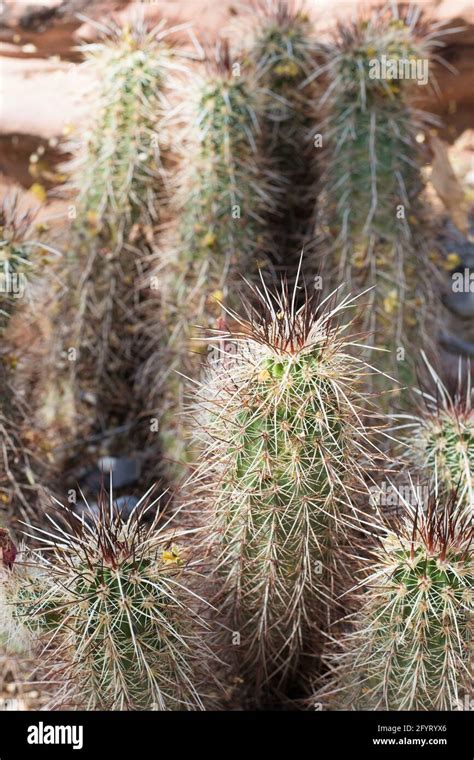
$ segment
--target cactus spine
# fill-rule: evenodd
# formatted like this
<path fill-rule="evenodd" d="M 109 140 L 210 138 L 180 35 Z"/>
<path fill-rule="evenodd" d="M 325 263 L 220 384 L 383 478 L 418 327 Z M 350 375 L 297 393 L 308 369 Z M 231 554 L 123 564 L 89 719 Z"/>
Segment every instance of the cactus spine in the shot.
<path fill-rule="evenodd" d="M 365 297 L 370 302 L 363 312 L 363 328 L 372 332 L 374 345 L 389 349 L 391 354 L 383 366 L 402 375 L 407 363 L 395 361 L 394 350 L 408 347 L 415 334 L 418 345 L 430 299 L 426 286 L 426 247 L 420 236 L 423 147 L 421 142 L 432 118 L 412 107 L 409 98 L 413 93 L 413 75 L 395 74 L 396 78 L 385 78 L 381 66 L 385 59 L 396 68 L 422 60 L 427 65 L 433 45 L 433 35 L 418 30 L 418 11 L 411 9 L 405 19 L 397 17 L 396 12 L 373 14 L 369 21 L 340 26 L 337 42 L 326 49 L 324 70 L 331 80 L 322 98 L 328 116 L 319 131 L 325 136 L 327 168 L 323 178 L 323 213 L 335 252 L 335 276 L 338 282 L 347 282 L 350 292 L 355 294 L 366 288 L 373 288 Z M 378 354 L 380 363 L 386 354 Z"/>
<path fill-rule="evenodd" d="M 23 622 L 38 639 L 38 643 L 54 673 L 59 667 L 60 682 L 50 706 L 69 706 L 87 709 L 146 709 L 169 710 L 202 709 L 203 704 L 196 687 L 194 666 L 202 649 L 203 628 L 183 584 L 183 575 L 192 575 L 192 570 L 184 568 L 183 552 L 175 543 L 176 537 L 171 530 L 157 528 L 157 517 L 146 525 L 147 516 L 157 503 L 147 501 L 148 493 L 140 501 L 127 522 L 123 522 L 111 496 L 102 491 L 96 513 L 89 509 L 83 518 L 62 508 L 59 522 L 53 521 L 53 531 L 35 530 L 44 544 L 43 550 L 29 553 L 28 579 L 19 585 L 13 576 L 6 583 L 6 594 L 18 620 Z"/>
<path fill-rule="evenodd" d="M 472 518 L 464 512 L 454 493 L 439 504 L 432 498 L 425 512 L 408 505 L 396 529 L 384 528 L 379 548 L 374 551 L 364 584 L 365 592 L 362 609 L 357 615 L 356 629 L 342 640 L 342 650 L 334 658 L 336 673 L 335 706 L 342 708 L 396 710 L 456 710 L 472 689 L 472 667 L 471 662 L 473 601 Z"/>
<path fill-rule="evenodd" d="M 238 321 L 235 330 L 219 335 L 217 356 L 202 387 L 198 407 L 198 431 L 204 430 L 205 455 L 197 477 L 205 483 L 204 502 L 209 509 L 222 596 L 216 603 L 228 625 L 242 637 L 237 653 L 239 672 L 251 694 L 259 700 L 293 674 L 310 641 L 318 647 L 317 635 L 327 622 L 328 608 L 338 582 L 337 557 L 334 547 L 349 520 L 355 518 L 356 509 L 350 503 L 361 484 L 359 462 L 371 460 L 364 430 L 364 409 L 358 388 L 365 371 L 364 364 L 348 356 L 349 341 L 334 322 L 347 303 L 332 309 L 317 309 L 310 299 L 297 311 L 285 287 L 275 297 L 266 293 L 249 323 Z"/>

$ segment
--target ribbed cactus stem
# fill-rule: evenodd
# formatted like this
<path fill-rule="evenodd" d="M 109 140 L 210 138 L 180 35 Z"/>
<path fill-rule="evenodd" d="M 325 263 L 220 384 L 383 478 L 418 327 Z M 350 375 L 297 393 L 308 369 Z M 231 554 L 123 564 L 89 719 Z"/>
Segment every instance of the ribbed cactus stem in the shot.
<path fill-rule="evenodd" d="M 212 322 L 220 311 L 219 305 L 227 296 L 232 295 L 231 284 L 236 282 L 236 274 L 255 272 L 264 261 L 259 259 L 266 252 L 263 219 L 264 209 L 273 207 L 271 178 L 263 172 L 258 160 L 257 147 L 260 133 L 258 99 L 255 82 L 238 69 L 234 69 L 229 50 L 218 51 L 215 71 L 211 71 L 196 84 L 192 99 L 194 110 L 192 116 L 193 133 L 190 139 L 190 152 L 185 155 L 186 166 L 182 179 L 182 194 L 183 206 L 179 229 L 179 264 L 186 276 L 185 288 L 180 298 L 188 298 L 189 319 L 196 318 L 198 324 Z"/>
<path fill-rule="evenodd" d="M 173 65 L 171 54 L 165 43 L 166 32 L 159 28 L 149 30 L 137 20 L 132 26 L 126 25 L 122 27 L 111 25 L 108 33 L 100 42 L 81 46 L 85 57 L 84 65 L 93 79 L 96 100 L 90 124 L 79 146 L 79 154 L 72 164 L 72 181 L 78 190 L 78 230 L 87 223 L 92 233 L 102 233 L 109 245 L 121 245 L 130 233 L 134 223 L 150 223 L 158 218 L 160 193 L 163 183 L 161 153 L 164 137 L 162 120 L 168 104 L 162 90 L 169 70 Z"/>
<path fill-rule="evenodd" d="M 77 192 L 75 204 L 76 218 L 72 223 L 65 270 L 59 274 L 66 287 L 57 294 L 48 308 L 53 325 L 49 367 L 43 367 L 42 386 L 37 393 L 41 406 L 38 412 L 39 424 L 46 428 L 57 427 L 59 442 L 84 439 L 93 431 L 127 424 L 132 415 L 135 422 L 139 412 L 131 408 L 135 368 L 143 360 L 146 320 L 143 304 L 151 286 L 151 261 L 155 230 L 166 199 L 166 171 L 163 165 L 163 149 L 169 138 L 164 125 L 171 110 L 165 91 L 171 70 L 179 68 L 167 45 L 166 38 L 169 31 L 160 26 L 151 30 L 138 20 L 133 25 L 117 26 L 112 23 L 99 42 L 83 46 L 84 63 L 93 83 L 90 95 L 89 120 L 83 132 L 71 141 L 70 150 L 74 157 L 69 166 L 70 184 Z M 154 329 L 159 323 L 155 307 L 153 314 Z"/>
<path fill-rule="evenodd" d="M 415 336 L 417 346 L 423 338 L 422 328 L 430 300 L 427 273 L 426 243 L 419 234 L 423 208 L 420 194 L 423 188 L 422 173 L 426 133 L 434 119 L 413 107 L 412 99 L 417 89 L 416 76 L 424 80 L 416 66 L 423 66 L 423 74 L 428 75 L 434 35 L 420 25 L 417 11 L 412 9 L 402 20 L 395 10 L 388 14 L 385 9 L 379 13 L 373 13 L 368 21 L 340 25 L 335 43 L 328 46 L 322 71 L 327 72 L 328 86 L 322 98 L 321 108 L 326 109 L 327 117 L 317 130 L 322 133 L 326 164 L 322 183 L 323 191 L 322 216 L 327 225 L 334 253 L 333 274 L 338 283 L 345 281 L 353 294 L 372 287 L 363 300 L 370 304 L 361 313 L 362 326 L 369 331 L 376 346 L 389 349 L 390 355 L 377 353 L 377 361 L 397 372 L 406 381 L 409 375 L 405 352 L 396 356 L 397 348 L 406 352 Z M 384 71 L 384 63 L 393 68 Z"/>
<path fill-rule="evenodd" d="M 164 532 L 157 527 L 157 519 L 147 519 L 156 507 L 156 500 L 150 503 L 145 495 L 127 521 L 123 521 L 112 497 L 104 492 L 99 497 L 97 512 L 90 509 L 80 518 L 63 507 L 61 518 L 69 523 L 68 528 L 53 522 L 53 531 L 36 530 L 36 534 L 45 544 L 45 550 L 30 553 L 28 578 L 21 584 L 10 581 L 6 589 L 17 619 L 29 628 L 46 656 L 45 667 L 57 668 L 61 663 L 59 683 L 50 705 L 114 710 L 127 709 L 181 710 L 202 709 L 203 704 L 196 682 L 196 663 L 203 650 L 203 627 L 191 601 L 193 597 L 183 583 L 183 576 L 191 576 L 171 529 Z"/>
<path fill-rule="evenodd" d="M 154 350 L 143 368 L 140 385 L 148 390 L 149 406 L 159 410 L 161 421 L 161 441 L 168 472 L 172 480 L 182 474 L 187 455 L 184 445 L 186 422 L 183 412 L 183 389 L 182 374 L 193 377 L 198 374 L 205 346 L 200 328 L 214 327 L 222 311 L 222 303 L 237 305 L 236 292 L 241 283 L 241 276 L 252 278 L 260 268 L 267 265 L 268 237 L 265 224 L 266 212 L 274 210 L 278 178 L 267 171 L 258 153 L 260 134 L 257 86 L 237 61 L 233 63 L 228 47 L 215 50 L 215 60 L 208 63 L 208 71 L 191 83 L 187 93 L 190 106 L 178 193 L 175 200 L 178 223 L 168 262 L 160 264 L 157 278 L 161 284 L 163 314 L 168 326 L 167 350 L 163 361 L 163 349 Z"/>
<path fill-rule="evenodd" d="M 472 637 L 473 603 L 472 518 L 464 513 L 455 494 L 438 505 L 433 498 L 426 512 L 409 506 L 396 530 L 385 529 L 367 571 L 362 609 L 357 615 L 356 629 L 342 640 L 342 649 L 333 659 L 339 673 L 336 705 L 343 708 L 395 710 L 456 710 L 472 692 Z"/>
<path fill-rule="evenodd" d="M 335 545 L 349 519 L 356 519 L 350 496 L 355 482 L 361 488 L 360 465 L 371 458 L 364 428 L 364 404 L 358 389 L 366 367 L 348 355 L 346 337 L 334 321 L 347 304 L 320 311 L 310 299 L 297 311 L 285 287 L 279 295 L 265 294 L 249 323 L 238 321 L 229 333 L 223 332 L 216 347 L 217 354 L 202 385 L 197 409 L 199 434 L 204 431 L 203 464 L 197 474 L 205 483 L 204 503 L 210 510 L 218 573 L 223 588 L 217 606 L 222 612 L 220 619 L 240 634 L 240 644 L 234 651 L 238 671 L 254 698 L 259 699 L 276 684 L 283 684 L 298 666 L 300 656 L 307 651 L 309 640 L 318 648 L 318 638 L 327 621 L 329 607 L 337 582 Z"/>

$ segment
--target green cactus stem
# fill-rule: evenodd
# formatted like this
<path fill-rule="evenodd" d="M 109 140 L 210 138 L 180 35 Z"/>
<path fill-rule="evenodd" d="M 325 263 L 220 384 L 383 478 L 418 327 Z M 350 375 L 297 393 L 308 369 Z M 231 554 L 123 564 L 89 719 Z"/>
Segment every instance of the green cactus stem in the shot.
<path fill-rule="evenodd" d="M 351 341 L 337 323 L 338 315 L 349 306 L 347 299 L 338 306 L 319 306 L 310 298 L 298 311 L 295 307 L 296 291 L 292 298 L 284 285 L 280 294 L 256 293 L 261 301 L 246 322 L 235 316 L 235 328 L 217 333 L 215 354 L 199 394 L 197 408 L 197 435 L 204 450 L 196 481 L 204 487 L 203 509 L 208 509 L 217 570 L 221 583 L 220 596 L 215 604 L 227 626 L 240 635 L 240 645 L 234 648 L 236 669 L 253 699 L 259 701 L 286 683 L 309 648 L 318 652 L 318 640 L 331 615 L 328 610 L 344 571 L 338 564 L 337 544 L 349 523 L 357 520 L 356 492 L 364 489 L 360 467 L 370 462 L 373 453 L 364 428 L 365 402 L 358 389 L 369 368 L 348 354 Z"/>
<path fill-rule="evenodd" d="M 440 504 L 434 496 L 425 511 L 407 504 L 399 524 L 394 528 L 383 528 L 379 544 L 367 564 L 360 609 L 355 618 L 355 630 L 344 635 L 333 658 L 332 708 L 341 709 L 384 710 L 458 710 L 466 697 L 472 696 L 472 634 L 473 604 L 472 517 L 464 512 L 462 501 L 454 493 L 448 497 L 443 496 Z"/>
<path fill-rule="evenodd" d="M 196 683 L 197 663 L 203 655 L 204 623 L 195 610 L 195 596 L 185 586 L 194 571 L 184 556 L 186 550 L 178 545 L 179 535 L 167 524 L 158 525 L 157 500 L 150 501 L 148 492 L 139 502 L 128 519 L 123 520 L 110 495 L 102 491 L 95 509 L 88 507 L 81 517 L 62 506 L 50 530 L 35 529 L 35 537 L 44 543 L 43 548 L 29 553 L 21 584 L 13 571 L 4 583 L 4 591 L 15 618 L 29 630 L 44 654 L 44 669 L 56 674 L 57 684 L 50 707 L 116 710 L 203 710 L 203 698 Z"/>
<path fill-rule="evenodd" d="M 451 393 L 423 354 L 431 380 L 432 391 L 419 391 L 420 402 L 418 414 L 399 416 L 403 423 L 400 427 L 404 431 L 403 439 L 407 449 L 406 457 L 412 467 L 414 467 L 429 480 L 436 483 L 441 492 L 446 495 L 456 489 L 468 508 L 473 509 L 474 437 L 474 412 L 472 408 L 472 394 L 469 371 L 465 383 L 460 373 L 456 392 Z"/>
<path fill-rule="evenodd" d="M 156 276 L 162 296 L 163 318 L 167 325 L 167 349 L 151 344 L 150 357 L 141 370 L 136 386 L 148 399 L 147 407 L 159 410 L 162 448 L 170 480 L 175 482 L 185 471 L 189 460 L 184 443 L 187 435 L 183 405 L 183 375 L 194 377 L 198 375 L 206 346 L 200 328 L 213 328 L 222 313 L 222 304 L 236 304 L 236 290 L 240 287 L 242 274 L 251 279 L 261 267 L 267 267 L 269 243 L 266 228 L 266 214 L 275 210 L 275 195 L 278 191 L 278 178 L 259 158 L 258 146 L 260 134 L 258 105 L 260 101 L 255 81 L 235 68 L 227 46 L 219 46 L 206 72 L 193 83 L 188 95 L 190 105 L 189 128 L 183 143 L 182 167 L 175 209 L 178 225 L 169 248 L 169 256 L 160 262 Z"/>
<path fill-rule="evenodd" d="M 338 283 L 345 282 L 350 293 L 356 294 L 368 289 L 361 312 L 361 327 L 369 332 L 372 344 L 391 353 L 377 353 L 380 368 L 396 373 L 404 383 L 410 378 L 410 345 L 429 344 L 424 325 L 432 307 L 427 242 L 420 234 L 425 213 L 421 194 L 424 186 L 421 170 L 426 157 L 425 146 L 428 130 L 437 120 L 413 106 L 417 88 L 414 79 L 420 73 L 415 67 L 419 64 L 425 66 L 421 73 L 429 75 L 437 35 L 419 21 L 419 11 L 411 9 L 404 18 L 398 16 L 398 10 L 371 14 L 370 20 L 341 25 L 338 29 L 336 41 L 325 49 L 325 62 L 315 73 L 328 75 L 328 85 L 321 99 L 321 109 L 326 109 L 326 118 L 317 130 L 322 134 L 326 166 L 322 180 L 321 222 L 326 227 L 334 254 L 331 258 L 334 278 Z M 383 65 L 388 61 L 393 68 L 384 72 Z"/>
<path fill-rule="evenodd" d="M 36 393 L 39 403 L 36 416 L 38 428 L 57 430 L 56 449 L 74 454 L 81 441 L 93 434 L 138 422 L 140 401 L 132 391 L 136 366 L 144 359 L 146 319 L 144 303 L 148 298 L 156 227 L 161 221 L 168 190 L 164 154 L 169 146 L 168 120 L 172 111 L 167 90 L 172 73 L 181 68 L 172 55 L 166 39 L 171 30 L 162 25 L 150 30 L 138 19 L 133 25 L 117 26 L 111 23 L 99 42 L 82 46 L 84 65 L 92 80 L 89 119 L 83 132 L 72 140 L 69 149 L 74 156 L 68 168 L 70 185 L 77 193 L 74 205 L 76 218 L 72 223 L 65 268 L 58 274 L 59 286 L 47 310 L 52 322 L 51 346 L 43 366 Z M 137 445 L 143 445 L 142 430 L 132 427 L 140 441 Z M 156 306 L 153 324 L 159 330 Z M 124 442 L 113 439 L 117 448 Z"/>

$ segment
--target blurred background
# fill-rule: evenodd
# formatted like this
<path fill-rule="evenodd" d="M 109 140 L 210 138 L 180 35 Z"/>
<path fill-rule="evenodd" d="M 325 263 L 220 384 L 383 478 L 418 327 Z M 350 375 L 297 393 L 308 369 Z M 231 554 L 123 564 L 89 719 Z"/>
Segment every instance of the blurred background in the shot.
<path fill-rule="evenodd" d="M 133 3 L 117 0 L 6 0 L 0 3 L 0 195 L 12 187 L 19 190 L 22 205 L 39 209 L 39 220 L 46 218 L 49 222 L 64 219 L 67 200 L 56 198 L 54 187 L 61 182 L 62 143 L 73 133 L 79 133 L 87 116 L 86 93 L 90 85 L 88 72 L 80 66 L 81 56 L 76 47 L 81 40 L 93 41 L 100 32 L 86 20 L 106 21 L 112 18 L 123 21 L 140 9 L 152 25 L 165 19 L 169 24 L 189 25 L 177 32 L 175 44 L 192 49 L 194 36 L 202 44 L 210 44 L 219 36 L 233 35 L 238 17 L 247 14 L 253 1 L 225 0 L 147 0 Z M 474 267 L 474 233 L 471 216 L 474 197 L 474 6 L 471 0 L 426 0 L 420 3 L 430 19 L 446 26 L 442 55 L 450 67 L 439 66 L 436 72 L 438 93 L 427 87 L 422 107 L 441 117 L 443 126 L 430 134 L 431 164 L 426 167 L 435 213 L 444 216 L 445 234 L 440 242 L 446 273 L 446 334 L 440 349 L 443 361 L 455 371 L 459 356 L 474 357 L 474 293 L 452 294 L 448 275 L 457 267 Z M 386 2 L 347 2 L 343 0 L 307 0 L 301 4 L 313 20 L 317 37 L 329 36 L 339 17 L 347 19 L 356 10 L 382 7 Z"/>
<path fill-rule="evenodd" d="M 75 48 L 81 39 L 93 40 L 98 31 L 77 16 L 81 14 L 100 22 L 114 16 L 122 20 L 140 8 L 153 24 L 165 18 L 171 24 L 189 22 L 195 35 L 201 42 L 208 43 L 229 29 L 237 16 L 247 13 L 250 3 L 233 0 L 148 0 L 138 3 L 114 0 L 4 0 L 0 5 L 0 182 L 2 189 L 14 183 L 28 193 L 31 204 L 41 202 L 54 183 L 59 141 L 73 129 L 79 129 L 85 114 L 83 94 L 87 87 L 86 74 L 79 69 L 80 57 Z M 427 109 L 442 116 L 445 125 L 439 136 L 449 145 L 449 157 L 459 180 L 467 185 L 474 198 L 473 128 L 474 124 L 474 4 L 469 0 L 426 0 L 420 4 L 435 21 L 446 22 L 449 27 L 464 27 L 455 34 L 446 34 L 443 56 L 457 71 L 456 75 L 444 68 L 437 72 L 439 95 L 428 93 Z M 347 17 L 355 9 L 382 6 L 386 2 L 347 2 L 343 0 L 306 0 L 304 4 L 322 38 L 330 33 L 338 18 Z M 190 45 L 189 31 L 183 30 L 181 40 L 183 45 Z"/>

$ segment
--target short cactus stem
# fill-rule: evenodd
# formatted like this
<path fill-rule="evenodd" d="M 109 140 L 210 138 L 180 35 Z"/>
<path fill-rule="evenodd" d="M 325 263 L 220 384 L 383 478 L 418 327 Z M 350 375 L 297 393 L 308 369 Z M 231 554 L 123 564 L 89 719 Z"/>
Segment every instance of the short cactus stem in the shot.
<path fill-rule="evenodd" d="M 425 511 L 408 505 L 395 529 L 383 528 L 378 547 L 367 562 L 360 610 L 355 616 L 355 630 L 343 637 L 333 658 L 328 658 L 334 667 L 328 706 L 338 709 L 393 710 L 457 710 L 467 696 L 472 696 L 472 627 L 473 611 L 472 517 L 466 513 L 455 492 L 448 497 L 443 496 L 440 504 L 434 495 Z"/>
<path fill-rule="evenodd" d="M 14 574 L 3 585 L 15 618 L 28 629 L 45 656 L 44 669 L 56 672 L 60 663 L 57 689 L 51 699 L 50 707 L 119 710 L 195 710 L 203 709 L 203 701 L 196 683 L 197 663 L 203 652 L 204 623 L 194 609 L 192 593 L 184 587 L 192 573 L 177 533 L 170 529 L 163 531 L 157 527 L 158 518 L 146 518 L 156 509 L 156 499 L 150 502 L 145 494 L 127 521 L 123 521 L 110 496 L 103 491 L 99 497 L 97 513 L 90 509 L 81 517 L 61 507 L 61 524 L 52 520 L 53 531 L 35 529 L 35 536 L 45 543 L 42 550 L 29 552 L 26 576 L 20 584 Z"/>
<path fill-rule="evenodd" d="M 375 346 L 389 350 L 389 354 L 378 352 L 376 358 L 380 367 L 397 373 L 405 384 L 410 377 L 409 362 L 410 346 L 428 340 L 424 327 L 432 302 L 426 241 L 421 236 L 421 223 L 425 214 L 422 195 L 424 185 L 421 171 L 425 158 L 426 133 L 436 120 L 413 106 L 417 61 L 423 65 L 423 75 L 429 76 L 430 57 L 434 49 L 435 35 L 420 25 L 417 11 L 409 11 L 403 19 L 397 12 L 384 10 L 363 21 L 340 26 L 336 41 L 325 50 L 325 63 L 321 69 L 331 79 L 323 98 L 327 116 L 318 131 L 322 132 L 326 167 L 322 178 L 323 196 L 321 207 L 321 221 L 326 227 L 334 255 L 331 262 L 335 281 L 347 283 L 349 291 L 355 294 L 368 289 L 361 312 L 362 329 L 368 329 Z M 395 74 L 384 71 L 383 65 L 395 67 Z"/>
<path fill-rule="evenodd" d="M 452 394 L 423 354 L 430 377 L 430 390 L 420 391 L 420 400 L 417 414 L 400 417 L 402 423 L 400 426 L 404 433 L 403 439 L 407 448 L 406 458 L 412 468 L 416 468 L 421 476 L 436 484 L 440 492 L 447 495 L 455 489 L 471 513 L 474 508 L 473 493 L 474 481 L 474 411 L 472 407 L 472 394 L 469 372 L 466 378 L 459 377 L 457 389 Z"/>
<path fill-rule="evenodd" d="M 197 406 L 198 437 L 204 442 L 203 463 L 197 474 L 197 483 L 204 482 L 204 505 L 210 511 L 210 530 L 221 588 L 215 605 L 222 613 L 220 620 L 240 635 L 240 645 L 234 650 L 236 670 L 253 699 L 260 701 L 287 682 L 311 644 L 316 652 L 339 583 L 337 546 L 348 524 L 357 520 L 357 510 L 352 502 L 358 489 L 364 490 L 360 467 L 370 462 L 372 452 L 364 427 L 365 403 L 358 390 L 367 369 L 363 363 L 351 358 L 347 350 L 350 342 L 336 322 L 347 301 L 333 308 L 318 307 L 310 299 L 297 311 L 284 285 L 280 294 L 265 293 L 248 323 L 236 318 L 235 327 L 216 336 L 216 354 L 200 390 Z"/>

